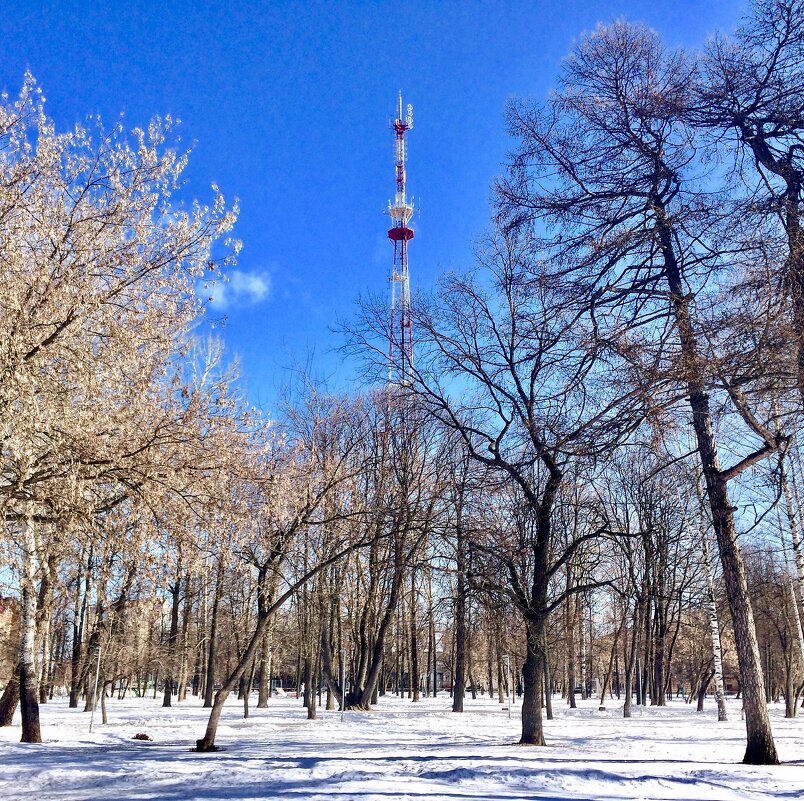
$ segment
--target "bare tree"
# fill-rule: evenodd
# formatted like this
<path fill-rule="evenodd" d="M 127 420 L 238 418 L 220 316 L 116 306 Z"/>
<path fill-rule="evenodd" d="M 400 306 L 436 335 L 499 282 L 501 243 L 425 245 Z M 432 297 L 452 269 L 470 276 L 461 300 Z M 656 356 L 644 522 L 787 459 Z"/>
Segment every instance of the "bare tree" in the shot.
<path fill-rule="evenodd" d="M 541 713 L 542 647 L 545 621 L 550 612 L 560 605 L 567 592 L 583 591 L 583 584 L 551 594 L 551 583 L 580 546 L 598 534 L 594 527 L 582 529 L 574 539 L 561 540 L 552 529 L 554 506 L 568 466 L 577 458 L 608 447 L 629 420 L 628 403 L 640 403 L 637 395 L 625 400 L 602 384 L 589 391 L 596 362 L 584 343 L 584 320 L 566 316 L 544 280 L 540 265 L 529 260 L 528 241 L 500 234 L 490 240 L 482 271 L 476 278 L 452 276 L 444 280 L 439 296 L 426 303 L 421 298 L 413 317 L 418 331 L 416 363 L 410 367 L 417 407 L 456 434 L 473 460 L 485 468 L 488 481 L 503 486 L 510 482 L 515 501 L 522 505 L 521 526 L 510 532 L 496 528 L 495 532 L 506 538 L 505 544 L 477 539 L 469 546 L 496 559 L 505 580 L 500 586 L 524 617 L 527 633 L 521 742 L 528 744 L 544 744 Z M 383 309 L 365 304 L 361 320 L 352 333 L 352 345 L 365 356 L 373 354 L 378 376 L 386 363 L 381 341 L 388 338 Z"/>
<path fill-rule="evenodd" d="M 763 693 L 762 667 L 728 482 L 751 466 L 786 446 L 787 441 L 762 403 L 752 405 L 749 393 L 774 353 L 762 326 L 741 328 L 739 336 L 719 312 L 728 305 L 727 296 L 707 295 L 714 272 L 744 257 L 751 240 L 732 217 L 724 228 L 724 197 L 704 191 L 694 132 L 686 122 L 697 69 L 682 53 L 665 51 L 654 31 L 618 22 L 584 38 L 565 65 L 561 88 L 547 110 L 519 104 L 511 110 L 511 126 L 521 143 L 509 179 L 500 185 L 501 213 L 511 227 L 539 222 L 553 230 L 540 244 L 556 266 L 550 278 L 565 287 L 565 303 L 586 305 L 595 319 L 597 340 L 619 361 L 618 374 L 652 397 L 651 419 L 658 428 L 670 423 L 663 411 L 682 398 L 688 399 L 735 631 L 746 715 L 748 763 L 775 763 L 777 758 Z M 717 391 L 734 419 L 748 434 L 746 450 L 729 467 L 721 467 L 710 392 Z M 765 292 L 758 308 L 765 311 L 774 299 Z"/>
<path fill-rule="evenodd" d="M 718 35 L 709 42 L 703 63 L 704 77 L 698 88 L 698 103 L 692 114 L 694 122 L 720 138 L 724 131 L 735 136 L 740 152 L 739 167 L 750 191 L 743 205 L 744 214 L 762 227 L 771 226 L 769 244 L 774 250 L 777 277 L 776 286 L 790 312 L 798 388 L 804 400 L 804 227 L 802 221 L 804 210 L 804 3 L 799 0 L 753 0 L 749 14 L 733 38 Z"/>

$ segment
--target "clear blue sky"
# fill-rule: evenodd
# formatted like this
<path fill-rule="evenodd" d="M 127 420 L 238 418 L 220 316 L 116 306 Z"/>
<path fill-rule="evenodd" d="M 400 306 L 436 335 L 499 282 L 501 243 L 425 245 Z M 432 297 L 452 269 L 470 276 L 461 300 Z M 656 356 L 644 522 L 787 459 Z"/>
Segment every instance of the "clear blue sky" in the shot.
<path fill-rule="evenodd" d="M 195 145 L 188 173 L 187 194 L 205 199 L 214 180 L 228 197 L 239 196 L 242 210 L 236 234 L 243 240 L 238 279 L 227 290 L 225 340 L 230 351 L 239 354 L 251 400 L 270 407 L 286 366 L 314 351 L 321 370 L 337 377 L 352 372 L 331 349 L 339 343 L 328 329 L 352 310 L 358 293 L 386 291 L 391 255 L 383 211 L 393 191 L 393 136 L 387 127 L 399 88 L 414 106 L 415 127 L 409 136 L 408 182 L 420 210 L 415 220 L 417 235 L 410 252 L 412 284 L 428 287 L 441 269 L 471 265 L 472 245 L 488 225 L 490 186 L 512 144 L 505 135 L 504 108 L 509 96 L 545 97 L 575 37 L 599 23 L 622 17 L 654 26 L 671 45 L 699 46 L 713 29 L 733 29 L 745 7 L 745 2 L 566 0 L 562 2 L 280 2 L 194 1 L 130 2 L 6 0 L 0 20 L 0 86 L 15 94 L 28 67 L 44 88 L 50 113 L 62 129 L 94 112 L 111 121 L 122 111 L 130 125 L 143 124 L 153 115 L 170 113 L 182 120 L 182 139 Z"/>

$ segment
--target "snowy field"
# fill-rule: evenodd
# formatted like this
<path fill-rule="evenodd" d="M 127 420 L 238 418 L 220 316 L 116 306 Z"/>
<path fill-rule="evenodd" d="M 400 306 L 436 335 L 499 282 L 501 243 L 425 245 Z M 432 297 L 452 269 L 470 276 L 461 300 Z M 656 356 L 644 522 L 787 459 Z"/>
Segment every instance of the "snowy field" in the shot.
<path fill-rule="evenodd" d="M 237 700 L 229 703 L 217 735 L 218 754 L 195 754 L 189 749 L 203 732 L 206 716 L 197 699 L 163 710 L 158 699 L 108 700 L 109 724 L 101 726 L 97 712 L 93 734 L 88 733 L 89 713 L 68 709 L 64 698 L 42 707 L 43 745 L 19 745 L 19 727 L 0 729 L 0 799 L 95 801 L 134 799 L 177 801 L 225 799 L 269 799 L 391 801 L 410 798 L 419 801 L 538 801 L 542 799 L 628 801 L 632 799 L 718 801 L 803 798 L 804 794 L 804 719 L 784 721 L 780 707 L 772 710 L 777 747 L 785 764 L 774 769 L 739 765 L 744 748 L 744 730 L 738 703 L 730 704 L 730 723 L 717 724 L 712 700 L 702 715 L 680 701 L 662 710 L 648 709 L 626 722 L 614 701 L 606 712 L 597 712 L 597 701 L 580 702 L 581 708 L 572 712 L 556 699 L 556 720 L 547 723 L 548 748 L 532 748 L 517 746 L 519 705 L 510 721 L 500 705 L 487 699 L 467 700 L 467 713 L 451 714 L 446 696 L 417 703 L 386 696 L 374 712 L 345 714 L 321 711 L 317 721 L 307 721 L 302 705 L 294 699 L 272 699 L 270 709 L 251 709 L 251 717 L 243 721 Z M 140 731 L 153 738 L 148 742 L 131 739 Z"/>

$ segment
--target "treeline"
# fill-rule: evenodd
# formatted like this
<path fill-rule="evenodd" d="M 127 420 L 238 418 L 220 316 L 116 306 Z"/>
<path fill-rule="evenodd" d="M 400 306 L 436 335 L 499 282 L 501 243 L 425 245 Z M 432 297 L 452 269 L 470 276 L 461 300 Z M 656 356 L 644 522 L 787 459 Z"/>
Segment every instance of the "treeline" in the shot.
<path fill-rule="evenodd" d="M 445 275 L 435 293 L 418 295 L 414 305 L 415 363 L 402 366 L 403 386 L 387 386 L 389 322 L 385 300 L 365 301 L 346 331 L 347 347 L 384 388 L 360 396 L 341 397 L 301 377 L 271 421 L 247 407 L 216 343 L 193 340 L 204 287 L 236 254 L 238 243 L 225 239 L 237 213 L 220 198 L 184 211 L 174 195 L 186 159 L 169 145 L 170 119 L 128 134 L 118 127 L 57 133 L 30 78 L 17 101 L 0 105 L 0 252 L 3 274 L 0 393 L 5 561 L 16 582 L 3 629 L 10 673 L 0 705 L 5 721 L 20 699 L 24 741 L 40 741 L 38 708 L 57 688 L 88 708 L 113 692 L 162 692 L 165 706 L 199 693 L 211 714 L 198 750 L 212 750 L 224 702 L 233 691 L 267 704 L 272 675 L 290 677 L 314 717 L 320 687 L 330 705 L 365 709 L 386 692 L 427 693 L 448 684 L 457 713 L 467 692 L 522 689 L 522 743 L 544 744 L 543 708 L 552 715 L 552 691 L 620 697 L 627 717 L 634 703 L 662 704 L 675 690 L 701 696 L 712 682 L 722 720 L 727 683 L 742 696 L 747 730 L 747 763 L 777 762 L 766 702 L 781 693 L 794 716 L 804 680 L 801 466 L 796 439 L 804 394 L 804 2 L 761 0 L 733 38 L 714 37 L 700 54 L 669 50 L 653 30 L 619 21 L 580 38 L 548 103 L 512 103 L 508 122 L 516 144 L 508 171 L 495 185 L 494 226 L 469 273 Z"/>

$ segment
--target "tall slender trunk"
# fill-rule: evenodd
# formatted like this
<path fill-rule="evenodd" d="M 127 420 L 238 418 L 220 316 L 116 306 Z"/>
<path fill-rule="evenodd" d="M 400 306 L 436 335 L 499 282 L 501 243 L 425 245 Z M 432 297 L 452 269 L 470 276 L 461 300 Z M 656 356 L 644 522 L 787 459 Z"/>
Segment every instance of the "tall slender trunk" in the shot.
<path fill-rule="evenodd" d="M 797 579 L 796 584 L 798 599 L 804 609 L 804 551 L 802 547 L 799 522 L 797 518 L 787 474 L 786 459 L 780 459 L 779 468 L 782 488 L 785 500 L 785 504 L 794 558 Z M 803 646 L 801 625 L 799 625 L 797 631 L 798 637 Z M 804 660 L 804 649 L 800 657 Z"/>
<path fill-rule="evenodd" d="M 436 697 L 438 688 L 436 643 L 435 614 L 433 602 L 432 577 L 432 571 L 428 569 L 428 636 L 429 662 L 432 666 L 432 674 L 429 670 L 430 664 L 428 664 L 428 676 L 432 676 L 432 696 Z"/>
<path fill-rule="evenodd" d="M 47 703 L 49 692 L 49 676 L 53 657 L 52 626 L 52 611 L 53 589 L 58 564 L 56 554 L 50 554 L 41 566 L 41 577 L 37 597 L 37 616 L 36 627 L 39 650 L 38 673 L 37 681 L 39 688 L 39 704 Z"/>
<path fill-rule="evenodd" d="M 411 586 L 409 620 L 410 632 L 411 676 L 412 698 L 413 702 L 418 702 L 420 695 L 420 680 L 419 667 L 418 644 L 417 605 L 416 578 L 416 570 L 414 566 L 411 570 Z"/>
<path fill-rule="evenodd" d="M 494 664 L 494 645 L 492 633 L 490 631 L 487 637 L 486 660 L 489 699 L 494 696 L 494 682 L 493 684 L 494 674 L 493 670 Z"/>
<path fill-rule="evenodd" d="M 172 596 L 170 627 L 167 646 L 165 682 L 164 686 L 163 707 L 171 707 L 173 684 L 177 677 L 177 649 L 179 618 L 181 582 L 181 568 L 179 564 L 176 573 L 175 580 L 169 590 Z"/>
<path fill-rule="evenodd" d="M 570 708 L 576 708 L 575 689 L 576 682 L 575 663 L 575 653 L 576 599 L 574 595 L 570 594 L 566 598 L 565 635 L 567 654 L 567 698 Z M 568 591 L 572 585 L 570 571 L 568 571 L 567 582 Z"/>
<path fill-rule="evenodd" d="M 653 651 L 652 634 L 652 629 L 653 591 L 652 582 L 649 583 L 650 588 L 645 595 L 645 602 L 643 608 L 643 619 L 641 620 L 642 636 L 642 657 L 639 669 L 639 682 L 638 703 L 643 707 L 647 705 L 648 691 L 648 667 L 651 663 L 651 655 Z"/>
<path fill-rule="evenodd" d="M 33 521 L 26 516 L 20 524 L 21 531 L 22 561 L 20 573 L 21 593 L 21 608 L 19 666 L 20 700 L 22 719 L 22 733 L 21 742 L 32 743 L 41 743 L 41 735 L 38 698 L 38 676 L 36 662 L 36 648 L 37 634 L 36 630 L 37 590 L 36 586 L 38 567 L 36 535 Z"/>
<path fill-rule="evenodd" d="M 641 594 L 634 607 L 631 617 L 631 628 L 630 637 L 626 636 L 625 641 L 627 646 L 626 650 L 624 670 L 624 695 L 623 718 L 630 718 L 632 714 L 635 671 L 637 664 L 639 625 L 643 600 Z"/>
<path fill-rule="evenodd" d="M 797 347 L 797 362 L 799 391 L 804 402 L 804 230 L 801 223 L 801 202 L 803 171 L 794 167 L 785 157 L 785 163 L 776 162 L 777 167 L 781 165 L 785 180 L 785 212 L 784 225 L 788 243 L 788 253 L 786 265 L 790 288 L 793 310 L 793 329 L 798 338 Z M 747 142 L 757 157 L 767 166 L 770 149 L 761 137 L 747 137 Z"/>
<path fill-rule="evenodd" d="M 474 664 L 472 656 L 473 651 L 472 649 L 473 641 L 470 634 L 467 631 L 466 646 L 466 655 L 467 677 L 469 682 L 471 695 L 473 700 L 477 700 L 477 693 L 478 689 L 474 669 Z M 467 630 L 469 627 L 467 624 Z"/>
<path fill-rule="evenodd" d="M 203 574 L 200 580 L 196 612 L 197 620 L 197 629 L 194 673 L 192 681 L 193 687 L 192 691 L 194 696 L 201 696 L 202 700 L 205 694 L 205 676 L 207 660 L 208 640 L 208 610 L 207 606 L 208 586 L 208 576 Z"/>
<path fill-rule="evenodd" d="M 83 581 L 84 585 L 83 594 L 81 590 L 82 579 L 80 573 L 77 582 L 77 592 L 73 624 L 71 664 L 71 680 L 69 708 L 77 708 L 85 650 L 84 645 L 84 633 L 86 625 L 88 600 L 90 593 L 90 585 L 92 570 L 93 548 L 90 544 Z"/>
<path fill-rule="evenodd" d="M 305 695 L 307 711 L 307 719 L 314 720 L 317 716 L 317 680 L 318 676 L 317 661 L 316 656 L 311 654 L 305 660 Z M 313 645 L 311 640 L 311 646 Z"/>
<path fill-rule="evenodd" d="M 304 684 L 303 697 L 303 706 L 308 710 L 311 704 L 312 684 L 312 671 L 311 658 L 308 653 L 302 660 L 301 676 Z"/>
<path fill-rule="evenodd" d="M 455 611 L 455 665 L 453 681 L 452 712 L 463 712 L 466 680 L 466 653 L 467 637 L 466 614 L 466 585 L 465 542 L 460 508 L 456 526 L 456 588 Z"/>
<path fill-rule="evenodd" d="M 792 610 L 792 624 L 795 636 L 798 646 L 800 665 L 804 666 L 804 630 L 798 607 L 798 603 L 792 581 L 788 584 L 790 597 L 790 603 Z"/>
<path fill-rule="evenodd" d="M 498 700 L 500 704 L 505 703 L 505 697 L 507 686 L 507 677 L 504 676 L 503 668 L 502 647 L 500 632 L 498 630 L 496 641 L 496 655 L 497 677 L 497 684 Z"/>
<path fill-rule="evenodd" d="M 258 708 L 267 708 L 271 693 L 271 659 L 273 644 L 273 625 L 269 625 L 266 630 L 261 649 L 259 672 L 259 683 Z"/>
<path fill-rule="evenodd" d="M 546 716 L 548 720 L 553 720 L 552 693 L 551 679 L 549 662 L 549 658 L 546 639 L 546 636 L 542 643 L 542 653 L 543 683 L 545 699 L 545 704 Z"/>
<path fill-rule="evenodd" d="M 743 761 L 749 764 L 779 764 L 767 709 L 762 693 L 764 683 L 761 660 L 743 557 L 739 546 L 734 516 L 734 507 L 729 496 L 726 477 L 721 472 L 708 395 L 701 379 L 703 373 L 690 314 L 689 297 L 684 288 L 674 250 L 672 234 L 662 208 L 658 212 L 658 230 L 668 284 L 677 325 L 694 430 L 723 570 L 724 581 L 733 624 L 743 697 L 747 737 L 747 746 Z"/>
<path fill-rule="evenodd" d="M 251 661 L 250 668 L 246 671 L 246 675 L 244 683 L 243 702 L 243 715 L 244 719 L 249 718 L 249 706 L 251 691 L 253 686 L 256 668 L 256 658 Z"/>
<path fill-rule="evenodd" d="M 623 627 L 623 620 L 622 618 L 615 632 L 607 666 L 600 692 L 600 698 L 599 711 L 605 710 L 605 696 L 609 688 L 610 684 L 621 632 Z"/>
<path fill-rule="evenodd" d="M 588 696 L 587 647 L 584 616 L 585 617 L 584 611 L 585 600 L 583 594 L 576 598 L 577 617 L 579 640 L 579 656 L 578 663 L 580 676 L 581 696 L 581 700 L 587 700 Z"/>
<path fill-rule="evenodd" d="M 708 607 L 710 626 L 710 636 L 713 652 L 713 666 L 715 685 L 715 691 L 718 713 L 718 721 L 723 722 L 728 720 L 725 702 L 722 656 L 716 598 L 712 573 L 711 561 L 706 529 L 702 527 L 701 533 L 703 557 L 707 583 Z"/>
<path fill-rule="evenodd" d="M 184 584 L 185 590 L 180 637 L 180 646 L 178 678 L 178 702 L 185 701 L 189 677 L 189 668 L 188 664 L 189 654 L 189 627 L 193 604 L 191 589 L 191 576 L 188 570 L 185 575 Z"/>
<path fill-rule="evenodd" d="M 217 637 L 218 613 L 223 591 L 224 565 L 223 555 L 219 555 L 217 564 L 216 579 L 209 625 L 204 701 L 203 706 L 208 709 L 213 706 L 215 675 L 215 664 L 217 657 Z"/>
<path fill-rule="evenodd" d="M 793 666 L 795 661 L 793 641 L 795 637 L 793 630 L 794 623 L 790 611 L 790 600 L 794 606 L 797 602 L 790 582 L 785 580 L 785 585 L 782 589 L 782 598 L 784 629 L 778 633 L 782 651 L 781 655 L 784 671 L 785 718 L 794 718 L 796 713 L 795 690 L 793 676 Z M 793 637 L 787 636 L 787 632 L 793 633 Z M 784 590 L 789 589 L 789 593 Z"/>
<path fill-rule="evenodd" d="M 708 398 L 698 386 L 692 386 L 690 401 L 693 411 L 693 418 L 721 561 L 735 635 L 735 643 L 739 664 L 747 733 L 747 746 L 743 761 L 749 764 L 779 764 L 766 705 L 763 696 L 763 674 L 744 563 L 737 539 L 733 507 L 728 494 L 726 482 L 722 477 L 715 444 Z M 698 383 L 691 379 L 690 385 Z"/>
<path fill-rule="evenodd" d="M 660 580 L 654 607 L 655 611 L 653 622 L 652 643 L 653 641 L 651 688 L 651 705 L 660 706 L 666 706 L 665 689 L 666 682 L 665 675 L 665 659 L 668 629 L 667 620 L 667 610 L 665 602 L 665 595 L 664 582 Z"/>
<path fill-rule="evenodd" d="M 338 621 L 336 611 L 339 607 L 339 598 L 337 593 L 330 593 L 329 600 L 329 614 L 324 616 L 324 623 L 321 629 L 321 641 L 319 645 L 319 649 L 321 664 L 321 680 L 327 684 L 326 708 L 328 711 L 335 710 L 335 702 L 336 696 L 341 704 L 343 688 L 340 688 L 342 693 L 338 694 L 327 676 L 331 671 L 325 664 L 325 659 L 331 660 L 331 653 L 330 642 L 332 637 L 337 635 L 337 629 L 336 625 Z"/>

